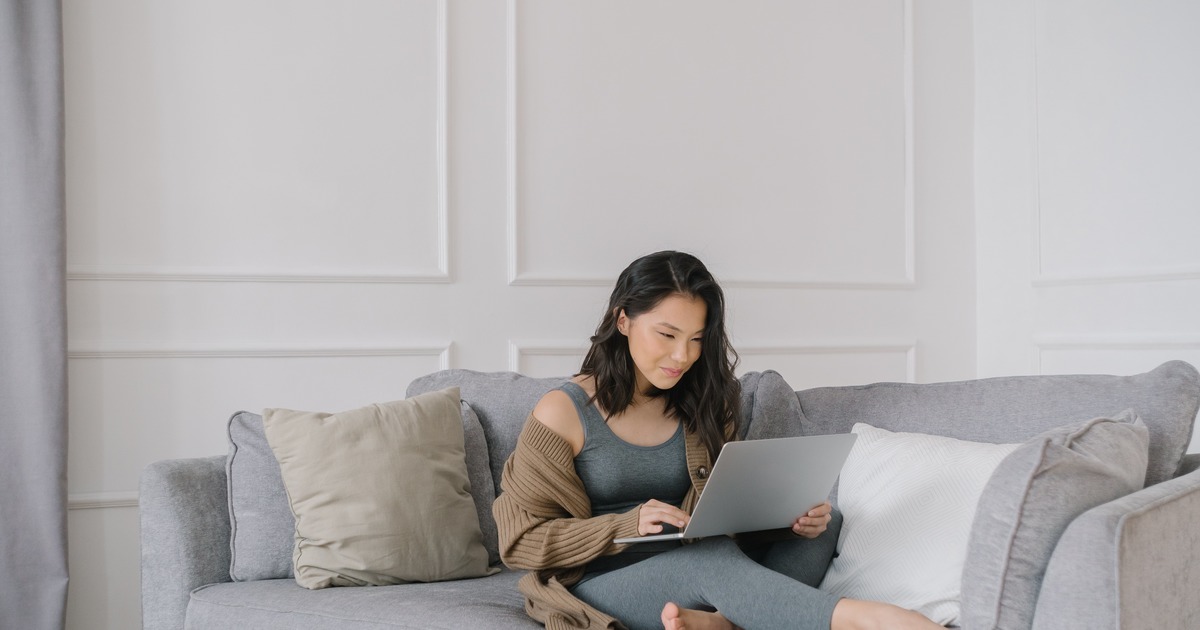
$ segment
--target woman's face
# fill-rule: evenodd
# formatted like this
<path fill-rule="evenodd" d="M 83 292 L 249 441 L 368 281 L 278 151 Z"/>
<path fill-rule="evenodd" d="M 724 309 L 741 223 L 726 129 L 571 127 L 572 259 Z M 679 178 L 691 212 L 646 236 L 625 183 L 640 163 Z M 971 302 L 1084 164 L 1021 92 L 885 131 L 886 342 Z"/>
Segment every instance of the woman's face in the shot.
<path fill-rule="evenodd" d="M 623 309 L 619 314 L 617 323 L 619 331 L 627 336 L 630 353 L 636 368 L 637 391 L 645 393 L 651 385 L 661 390 L 668 390 L 675 386 L 700 355 L 707 308 L 703 300 L 695 297 L 673 294 L 660 302 L 656 307 L 633 318 L 628 318 Z"/>

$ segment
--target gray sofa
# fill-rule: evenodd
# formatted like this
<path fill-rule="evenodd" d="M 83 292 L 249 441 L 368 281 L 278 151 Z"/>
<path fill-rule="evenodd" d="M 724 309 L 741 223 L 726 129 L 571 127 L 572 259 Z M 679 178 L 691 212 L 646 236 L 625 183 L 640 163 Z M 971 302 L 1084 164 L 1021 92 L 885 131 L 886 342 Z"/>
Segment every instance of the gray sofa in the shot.
<path fill-rule="evenodd" d="M 1037 600 L 1019 603 L 1036 610 L 1041 627 L 1084 628 L 1200 628 L 1200 455 L 1185 455 L 1200 402 L 1200 374 L 1190 365 L 1174 360 L 1148 373 L 1131 376 L 1030 376 L 929 384 L 884 383 L 794 391 L 773 371 L 743 375 L 744 439 L 848 432 L 856 421 L 893 431 L 934 434 L 978 442 L 1016 443 L 1069 423 L 1132 409 L 1149 428 L 1149 460 L 1145 488 L 1088 510 L 1075 517 L 1055 545 Z M 221 456 L 155 462 L 143 471 L 140 489 L 142 607 L 144 629 L 189 628 L 538 628 L 525 614 L 516 583 L 521 573 L 504 569 L 492 576 L 451 582 L 306 590 L 288 578 L 292 525 L 276 464 L 273 471 L 258 416 L 242 411 L 230 423 L 231 453 Z M 407 396 L 457 386 L 461 391 L 469 475 L 482 531 L 493 562 L 498 558 L 490 504 L 499 490 L 500 470 L 537 398 L 562 382 L 562 378 L 536 379 L 514 374 L 448 370 L 422 377 L 409 385 Z"/>

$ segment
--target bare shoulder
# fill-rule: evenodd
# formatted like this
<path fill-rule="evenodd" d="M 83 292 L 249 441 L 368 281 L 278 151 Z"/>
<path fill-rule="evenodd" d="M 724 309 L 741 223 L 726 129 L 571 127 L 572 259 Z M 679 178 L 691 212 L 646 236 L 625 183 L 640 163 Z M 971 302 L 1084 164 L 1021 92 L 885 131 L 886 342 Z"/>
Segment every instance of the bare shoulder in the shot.
<path fill-rule="evenodd" d="M 553 390 L 542 397 L 533 410 L 533 416 L 540 422 L 568 442 L 572 448 L 573 453 L 577 455 L 582 449 L 584 441 L 584 433 L 580 418 L 572 400 L 568 394 L 560 390 Z"/>

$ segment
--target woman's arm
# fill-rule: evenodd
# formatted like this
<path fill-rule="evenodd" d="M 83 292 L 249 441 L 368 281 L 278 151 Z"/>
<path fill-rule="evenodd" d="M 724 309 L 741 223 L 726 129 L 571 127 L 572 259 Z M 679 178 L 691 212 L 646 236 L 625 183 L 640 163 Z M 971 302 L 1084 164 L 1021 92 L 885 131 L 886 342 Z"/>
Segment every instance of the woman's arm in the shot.
<path fill-rule="evenodd" d="M 625 546 L 612 544 L 613 538 L 638 535 L 639 506 L 625 513 L 592 517 L 590 502 L 574 468 L 572 446 L 561 436 L 531 415 L 527 421 L 513 453 L 505 464 L 501 481 L 502 492 L 493 505 L 493 512 L 498 526 L 501 557 L 508 567 L 532 570 L 581 566 L 603 555 L 617 553 Z"/>

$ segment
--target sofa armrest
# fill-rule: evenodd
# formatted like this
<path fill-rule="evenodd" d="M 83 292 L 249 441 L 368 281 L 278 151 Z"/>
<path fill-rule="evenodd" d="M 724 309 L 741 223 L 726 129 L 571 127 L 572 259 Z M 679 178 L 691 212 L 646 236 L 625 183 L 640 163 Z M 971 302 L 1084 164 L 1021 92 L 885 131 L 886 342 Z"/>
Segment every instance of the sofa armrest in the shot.
<path fill-rule="evenodd" d="M 1194 525 L 1200 520 L 1200 470 L 1150 487 L 1083 513 L 1067 527 L 1053 552 L 1045 574 L 1035 612 L 1033 629 L 1090 630 L 1141 628 L 1200 628 L 1200 600 L 1195 595 L 1196 584 L 1200 584 L 1200 529 Z"/>
<path fill-rule="evenodd" d="M 147 630 L 182 630 L 191 590 L 206 584 L 230 581 L 230 528 L 228 512 L 225 455 L 206 458 L 166 460 L 149 464 L 141 473 L 139 502 L 143 628 Z"/>
<path fill-rule="evenodd" d="M 1200 469 L 1200 453 L 1189 453 L 1184 456 L 1178 476 L 1183 476 Z"/>

